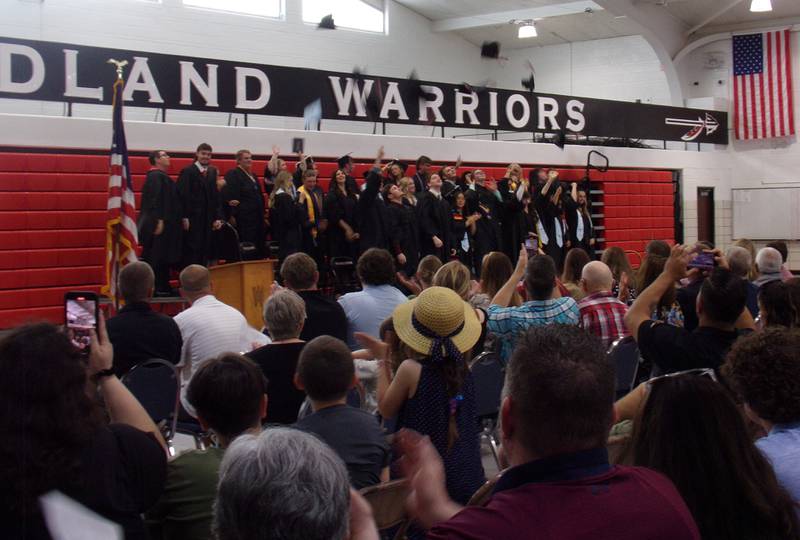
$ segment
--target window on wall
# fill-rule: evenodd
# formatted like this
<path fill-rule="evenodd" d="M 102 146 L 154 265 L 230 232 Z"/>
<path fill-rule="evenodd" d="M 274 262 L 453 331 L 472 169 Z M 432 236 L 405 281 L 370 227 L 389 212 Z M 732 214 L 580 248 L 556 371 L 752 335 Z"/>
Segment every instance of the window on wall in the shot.
<path fill-rule="evenodd" d="M 374 32 L 385 33 L 385 17 L 383 0 L 338 0 L 334 2 L 327 0 L 303 0 L 302 7 L 303 21 L 309 23 L 317 23 L 326 15 L 333 15 L 336 27 Z"/>
<path fill-rule="evenodd" d="M 243 14 L 279 18 L 282 16 L 282 0 L 183 0 L 183 4 L 187 6 L 196 7 Z"/>

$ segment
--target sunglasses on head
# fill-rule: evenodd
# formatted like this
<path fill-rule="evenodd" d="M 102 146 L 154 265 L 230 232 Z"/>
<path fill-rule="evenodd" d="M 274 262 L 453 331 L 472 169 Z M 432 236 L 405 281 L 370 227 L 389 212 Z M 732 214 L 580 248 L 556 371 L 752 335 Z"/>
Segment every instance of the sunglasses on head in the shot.
<path fill-rule="evenodd" d="M 714 370 L 710 368 L 697 368 L 675 372 L 655 377 L 648 380 L 645 384 L 648 391 L 657 381 L 673 377 L 688 375 L 708 378 L 714 382 L 718 382 L 716 374 Z"/>

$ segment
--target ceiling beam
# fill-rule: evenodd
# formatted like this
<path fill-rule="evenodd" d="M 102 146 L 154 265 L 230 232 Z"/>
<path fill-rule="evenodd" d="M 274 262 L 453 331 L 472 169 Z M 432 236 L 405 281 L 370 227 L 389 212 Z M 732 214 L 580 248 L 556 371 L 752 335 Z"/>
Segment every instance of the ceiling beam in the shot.
<path fill-rule="evenodd" d="M 525 9 L 489 13 L 471 16 L 459 17 L 439 20 L 432 23 L 432 30 L 436 32 L 448 32 L 501 24 L 506 24 L 513 19 L 534 19 L 582 13 L 588 9 L 595 11 L 604 9 L 592 0 L 578 0 L 571 2 Z"/>
<path fill-rule="evenodd" d="M 726 13 L 739 4 L 744 0 L 733 0 L 733 1 L 712 13 L 702 21 L 687 31 L 686 34 L 688 36 L 692 36 L 696 32 L 709 24 L 720 17 L 722 15 Z"/>

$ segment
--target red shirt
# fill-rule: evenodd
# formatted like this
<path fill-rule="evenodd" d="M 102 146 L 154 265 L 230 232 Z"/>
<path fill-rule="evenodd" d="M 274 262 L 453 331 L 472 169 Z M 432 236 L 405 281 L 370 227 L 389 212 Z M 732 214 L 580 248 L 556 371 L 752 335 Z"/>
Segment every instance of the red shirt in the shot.
<path fill-rule="evenodd" d="M 664 476 L 652 470 L 635 467 L 609 466 L 605 447 L 536 461 L 510 469 L 499 479 L 493 495 L 484 507 L 467 507 L 449 520 L 433 527 L 426 536 L 430 540 L 585 540 L 700 540 L 699 532 L 689 511 L 674 485 Z"/>
<path fill-rule="evenodd" d="M 606 350 L 617 338 L 629 336 L 629 333 L 624 323 L 624 318 L 628 307 L 609 291 L 594 293 L 583 298 L 578 304 L 580 311 L 581 327 L 590 333 L 600 338 Z"/>

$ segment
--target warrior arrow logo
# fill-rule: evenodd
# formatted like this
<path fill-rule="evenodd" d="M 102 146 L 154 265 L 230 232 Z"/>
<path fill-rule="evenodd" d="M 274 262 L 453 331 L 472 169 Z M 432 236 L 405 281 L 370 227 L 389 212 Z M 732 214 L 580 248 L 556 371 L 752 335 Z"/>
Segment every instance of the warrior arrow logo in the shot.
<path fill-rule="evenodd" d="M 710 135 L 719 129 L 719 122 L 710 114 L 706 112 L 705 119 L 699 116 L 696 120 L 684 119 L 668 118 L 664 121 L 668 125 L 686 126 L 693 128 L 686 133 L 680 138 L 684 141 L 693 141 L 705 130 L 706 135 Z"/>

